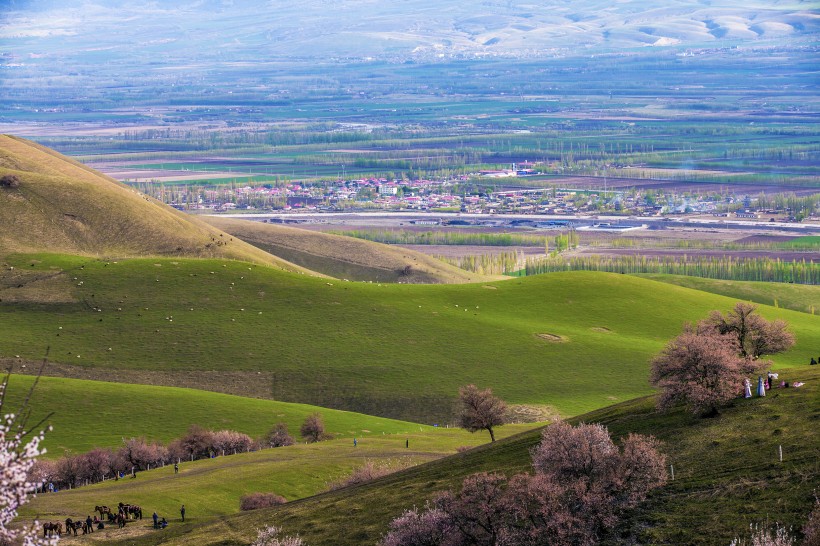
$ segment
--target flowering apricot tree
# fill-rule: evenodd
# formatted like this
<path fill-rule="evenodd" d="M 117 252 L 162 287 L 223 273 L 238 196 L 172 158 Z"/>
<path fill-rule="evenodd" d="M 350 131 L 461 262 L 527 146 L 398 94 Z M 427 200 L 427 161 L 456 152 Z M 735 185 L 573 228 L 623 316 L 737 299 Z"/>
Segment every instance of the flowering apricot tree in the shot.
<path fill-rule="evenodd" d="M 3 405 L 10 376 L 10 371 L 0 383 L 0 415 L 4 415 L 0 421 L 0 544 L 21 543 L 28 546 L 56 544 L 56 539 L 40 538 L 36 522 L 31 526 L 11 527 L 12 522 L 17 518 L 19 508 L 28 502 L 34 491 L 40 484 L 32 482 L 30 476 L 38 456 L 45 452 L 39 446 L 45 433 L 33 434 L 26 428 L 28 413 L 26 403 L 19 413 L 4 413 Z"/>

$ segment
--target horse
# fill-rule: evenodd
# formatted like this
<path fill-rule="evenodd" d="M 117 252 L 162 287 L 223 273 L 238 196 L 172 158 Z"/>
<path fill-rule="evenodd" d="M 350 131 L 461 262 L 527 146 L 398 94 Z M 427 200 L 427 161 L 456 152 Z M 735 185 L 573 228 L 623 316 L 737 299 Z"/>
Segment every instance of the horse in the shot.
<path fill-rule="evenodd" d="M 138 505 L 130 505 L 129 511 L 135 520 L 137 519 L 141 520 L 142 518 L 142 511 L 140 506 Z"/>
<path fill-rule="evenodd" d="M 101 520 L 105 514 L 111 514 L 111 510 L 109 507 L 105 506 L 95 506 L 94 512 L 99 512 L 100 516 Z"/>
<path fill-rule="evenodd" d="M 82 529 L 84 535 L 88 533 L 88 527 L 84 520 L 73 521 L 70 517 L 65 520 L 66 531 L 69 535 L 73 532 L 74 536 L 78 535 L 77 531 Z"/>
<path fill-rule="evenodd" d="M 129 504 L 125 504 L 120 502 L 118 505 L 120 511 L 127 517 L 133 516 L 133 519 L 142 519 L 142 511 L 140 506 L 136 505 Z"/>
<path fill-rule="evenodd" d="M 44 535 L 43 538 L 52 537 L 56 533 L 58 537 L 61 537 L 63 531 L 63 527 L 61 523 L 57 522 L 46 522 L 43 526 Z"/>

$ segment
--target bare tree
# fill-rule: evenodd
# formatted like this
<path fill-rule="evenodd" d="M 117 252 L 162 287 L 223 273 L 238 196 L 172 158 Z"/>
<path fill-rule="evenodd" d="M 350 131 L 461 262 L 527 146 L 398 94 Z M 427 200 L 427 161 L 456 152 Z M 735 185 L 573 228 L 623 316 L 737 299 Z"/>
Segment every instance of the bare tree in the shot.
<path fill-rule="evenodd" d="M 701 322 L 700 326 L 713 328 L 721 334 L 733 336 L 736 340 L 739 353 L 743 358 L 756 359 L 763 355 L 780 353 L 794 345 L 795 341 L 794 335 L 787 330 L 787 323 L 781 320 L 769 321 L 756 313 L 757 306 L 743 302 L 738 302 L 733 309 L 725 316 L 718 311 L 713 311 L 707 319 Z"/>
<path fill-rule="evenodd" d="M 459 389 L 459 396 L 462 408 L 459 418 L 460 426 L 472 433 L 481 430 L 487 430 L 491 437 L 491 442 L 495 441 L 493 428 L 504 424 L 507 407 L 504 401 L 494 396 L 491 389 L 480 390 L 475 385 L 471 384 Z"/>

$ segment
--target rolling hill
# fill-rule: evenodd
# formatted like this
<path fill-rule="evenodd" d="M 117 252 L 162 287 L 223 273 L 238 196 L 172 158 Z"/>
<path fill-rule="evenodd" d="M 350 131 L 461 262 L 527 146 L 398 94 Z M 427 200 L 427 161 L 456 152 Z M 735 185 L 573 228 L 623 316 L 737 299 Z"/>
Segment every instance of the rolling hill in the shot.
<path fill-rule="evenodd" d="M 449 423 L 457 388 L 468 383 L 491 387 L 506 400 L 544 414 L 573 415 L 652 392 L 647 382 L 649 359 L 680 331 L 684 321 L 701 319 L 712 309 L 729 310 L 734 299 L 624 275 L 584 272 L 557 273 L 492 283 L 430 286 L 331 281 L 235 261 L 155 258 L 111 261 L 55 255 L 15 255 L 0 264 L 0 278 L 21 271 L 63 278 L 50 301 L 14 301 L 14 286 L 0 295 L 0 356 L 36 362 L 50 345 L 50 359 L 68 376 L 184 386 L 324 406 L 425 423 Z M 820 346 L 820 317 L 761 305 L 763 316 L 787 319 L 798 338 L 797 346 L 774 359 L 778 367 L 806 365 Z"/>
<path fill-rule="evenodd" d="M 573 418 L 569 422 L 597 422 L 606 425 L 615 439 L 631 432 L 654 435 L 662 442 L 661 448 L 675 468 L 675 479 L 655 493 L 617 528 L 617 543 L 689 544 L 698 545 L 728 544 L 733 538 L 746 536 L 750 524 L 772 525 L 776 521 L 795 531 L 801 527 L 812 507 L 820 474 L 817 457 L 820 439 L 813 427 L 820 413 L 820 371 L 816 367 L 782 371 L 784 378 L 793 381 L 799 378 L 806 383 L 801 389 L 774 389 L 764 398 L 738 400 L 716 418 L 698 420 L 678 409 L 666 414 L 656 412 L 652 396 L 633 400 Z M 181 524 L 175 519 L 163 533 L 151 532 L 149 523 L 126 531 L 107 530 L 106 540 L 112 544 L 148 545 L 161 544 L 241 545 L 251 541 L 257 528 L 272 524 L 282 526 L 288 534 L 299 534 L 307 544 L 361 545 L 377 543 L 392 518 L 414 505 L 420 507 L 438 491 L 458 487 L 464 476 L 481 471 L 498 471 L 510 474 L 531 469 L 529 451 L 540 439 L 540 430 L 534 430 L 462 453 L 422 465 L 370 482 L 271 508 L 212 520 Z M 172 475 L 157 484 L 171 492 Z M 783 448 L 783 462 L 778 461 L 778 446 Z"/>
<path fill-rule="evenodd" d="M 144 195 L 56 152 L 27 140 L 0 134 L 0 176 L 15 176 L 21 181 L 18 188 L 0 187 L 0 256 L 10 252 L 54 252 L 93 256 L 123 257 L 148 255 L 202 257 L 220 257 L 254 262 L 292 271 L 308 272 L 299 267 L 277 258 Z"/>
<path fill-rule="evenodd" d="M 182 436 L 193 423 L 212 430 L 231 429 L 259 438 L 281 422 L 287 424 L 291 434 L 298 439 L 299 427 L 307 416 L 315 412 L 321 412 L 328 433 L 337 438 L 368 437 L 406 433 L 430 433 L 437 429 L 424 425 L 294 403 L 250 398 L 183 388 L 126 384 L 65 378 L 42 377 L 32 396 L 32 421 L 51 414 L 48 423 L 54 426 L 42 445 L 49 451 L 47 458 L 56 458 L 66 452 L 83 453 L 96 447 L 115 448 L 122 445 L 122 439 L 142 436 L 165 443 Z M 7 396 L 8 408 L 16 409 L 34 379 L 31 375 L 13 375 Z M 79 428 L 84 434 L 76 434 Z"/>
<path fill-rule="evenodd" d="M 221 230 L 288 261 L 335 278 L 379 282 L 393 282 L 421 284 L 479 282 L 493 279 L 465 271 L 419 252 L 358 239 L 295 228 L 218 216 L 206 216 L 201 219 Z"/>
<path fill-rule="evenodd" d="M 820 313 L 820 286 L 812 285 L 798 285 L 787 283 L 736 281 L 676 275 L 642 274 L 641 277 L 735 298 L 760 304 L 776 306 L 812 314 Z"/>

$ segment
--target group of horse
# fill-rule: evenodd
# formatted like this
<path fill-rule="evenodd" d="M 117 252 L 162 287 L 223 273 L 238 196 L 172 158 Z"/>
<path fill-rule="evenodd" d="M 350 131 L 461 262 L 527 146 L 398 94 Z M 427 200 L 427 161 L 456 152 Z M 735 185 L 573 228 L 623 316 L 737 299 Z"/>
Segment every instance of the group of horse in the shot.
<path fill-rule="evenodd" d="M 58 537 L 62 536 L 64 529 L 67 534 L 77 536 L 80 529 L 84 535 L 93 531 L 93 524 L 91 527 L 85 520 L 79 520 L 75 521 L 71 518 L 67 518 L 64 524 L 60 522 L 47 522 L 43 524 L 44 538 L 52 537 L 56 534 Z"/>
<path fill-rule="evenodd" d="M 47 522 L 43 524 L 44 539 L 56 535 L 61 537 L 65 529 L 66 534 L 77 536 L 79 530 L 84 535 L 93 532 L 95 523 L 101 523 L 102 519 L 106 516 L 109 523 L 116 523 L 120 529 L 124 527 L 128 519 L 138 520 L 142 519 L 142 510 L 139 505 L 127 504 L 120 502 L 116 514 L 112 509 L 107 506 L 95 506 L 94 511 L 100 513 L 100 520 L 93 522 L 90 520 L 90 516 L 85 520 L 79 520 L 75 521 L 71 518 L 67 518 L 64 524 L 59 522 Z"/>

